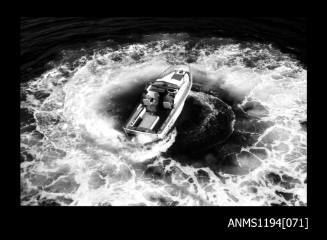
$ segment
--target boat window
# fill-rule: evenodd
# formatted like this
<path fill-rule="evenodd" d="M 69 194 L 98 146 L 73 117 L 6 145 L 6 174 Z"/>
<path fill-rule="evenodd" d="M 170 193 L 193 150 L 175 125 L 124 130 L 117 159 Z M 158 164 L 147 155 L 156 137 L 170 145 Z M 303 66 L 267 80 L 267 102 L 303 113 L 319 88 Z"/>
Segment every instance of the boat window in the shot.
<path fill-rule="evenodd" d="M 153 83 L 153 86 L 164 86 L 166 83 L 162 81 L 157 81 Z"/>
<path fill-rule="evenodd" d="M 159 92 L 157 93 L 164 92 L 164 88 L 163 87 L 155 86 L 151 86 L 149 90 L 150 91 Z"/>
<path fill-rule="evenodd" d="M 157 86 L 165 89 L 171 88 L 173 89 L 177 89 L 180 87 L 176 85 L 171 83 L 161 81 L 157 81 L 153 83 L 153 86 Z"/>
<path fill-rule="evenodd" d="M 146 95 L 143 98 L 143 103 L 146 107 L 147 110 L 151 112 L 156 112 L 159 100 L 159 93 L 157 92 L 152 91 L 148 91 Z"/>

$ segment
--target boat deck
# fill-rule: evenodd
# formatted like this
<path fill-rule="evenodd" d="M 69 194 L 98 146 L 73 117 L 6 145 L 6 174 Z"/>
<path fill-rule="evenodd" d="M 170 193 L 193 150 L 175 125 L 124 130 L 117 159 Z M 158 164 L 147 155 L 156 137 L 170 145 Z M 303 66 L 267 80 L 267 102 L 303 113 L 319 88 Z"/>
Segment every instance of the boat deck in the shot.
<path fill-rule="evenodd" d="M 156 112 L 155 115 L 159 116 L 159 120 L 153 129 L 154 132 L 158 132 L 158 131 L 166 120 L 170 114 L 172 110 L 173 109 L 164 109 L 164 108 L 160 106 Z"/>
<path fill-rule="evenodd" d="M 192 86 L 192 80 L 189 71 L 185 71 L 188 76 L 188 82 L 178 83 L 183 79 L 184 75 L 174 74 L 167 79 L 161 78 L 160 79 L 149 83 L 146 88 L 146 96 L 138 106 L 136 111 L 133 114 L 124 129 L 126 133 L 137 134 L 137 133 L 156 134 L 161 137 L 167 133 L 180 113 L 183 104 Z M 173 102 L 171 102 L 171 97 L 173 97 Z M 187 83 L 188 85 L 183 85 L 183 83 Z"/>

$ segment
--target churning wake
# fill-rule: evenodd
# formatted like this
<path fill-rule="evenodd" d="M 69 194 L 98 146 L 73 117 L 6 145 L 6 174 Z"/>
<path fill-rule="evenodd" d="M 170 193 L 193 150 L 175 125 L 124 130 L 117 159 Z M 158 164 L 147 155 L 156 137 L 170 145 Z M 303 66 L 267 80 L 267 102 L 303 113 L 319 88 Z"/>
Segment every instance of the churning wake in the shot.
<path fill-rule="evenodd" d="M 212 38 L 196 39 L 184 34 L 159 34 L 144 37 L 142 42 L 121 45 L 112 43 L 89 50 L 64 50 L 59 61 L 50 63 L 52 68 L 40 76 L 21 85 L 21 205 L 93 205 L 98 206 L 131 205 L 175 205 L 179 206 L 194 205 L 236 206 L 241 205 L 307 205 L 306 179 L 307 167 L 307 133 L 303 126 L 307 117 L 307 101 L 306 97 L 307 71 L 299 62 L 270 45 L 239 42 L 229 39 Z M 190 64 L 193 75 L 194 88 L 188 99 L 190 109 L 198 108 L 199 121 L 190 122 L 196 115 L 190 110 L 183 113 L 187 119 L 173 130 L 166 139 L 149 145 L 145 144 L 146 139 L 129 139 L 123 134 L 122 127 L 137 103 L 146 82 L 153 79 L 168 67 L 177 64 Z M 222 130 L 219 126 L 227 126 L 230 131 L 226 132 L 223 139 L 218 139 Z M 177 146 L 191 147 L 196 153 L 190 155 Z"/>

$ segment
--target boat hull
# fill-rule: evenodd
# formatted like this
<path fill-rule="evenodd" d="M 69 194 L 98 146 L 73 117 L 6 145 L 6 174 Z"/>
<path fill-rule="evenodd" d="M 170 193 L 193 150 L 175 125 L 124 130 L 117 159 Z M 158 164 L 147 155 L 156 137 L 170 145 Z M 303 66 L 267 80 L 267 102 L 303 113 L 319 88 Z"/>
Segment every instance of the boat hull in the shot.
<path fill-rule="evenodd" d="M 187 84 L 185 89 L 182 94 L 179 101 L 176 105 L 172 110 L 167 118 L 160 128 L 155 132 L 155 131 L 146 130 L 140 131 L 141 130 L 131 128 L 132 123 L 137 120 L 137 115 L 139 115 L 142 111 L 143 104 L 138 105 L 128 121 L 125 127 L 123 128 L 126 134 L 127 135 L 132 137 L 135 136 L 143 136 L 151 139 L 151 143 L 153 141 L 161 140 L 159 139 L 164 139 L 167 135 L 173 128 L 177 120 L 183 109 L 186 100 L 191 90 L 192 84 L 192 76 L 189 70 L 189 66 L 185 66 L 187 67 L 187 71 L 185 71 L 185 74 L 188 74 L 188 82 L 184 83 Z"/>

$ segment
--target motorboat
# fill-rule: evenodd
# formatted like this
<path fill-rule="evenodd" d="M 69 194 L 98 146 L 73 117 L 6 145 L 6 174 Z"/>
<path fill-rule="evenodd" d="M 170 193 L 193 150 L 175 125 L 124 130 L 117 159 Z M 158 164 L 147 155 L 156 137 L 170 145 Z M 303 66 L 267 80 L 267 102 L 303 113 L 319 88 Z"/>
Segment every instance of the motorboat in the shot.
<path fill-rule="evenodd" d="M 170 132 L 183 109 L 185 101 L 189 95 L 192 85 L 192 78 L 189 66 L 185 65 L 180 65 L 178 66 L 173 66 L 168 68 L 155 79 L 147 83 L 144 91 L 142 95 L 141 101 L 131 115 L 123 129 L 127 135 L 139 135 L 150 136 L 152 140 L 163 139 Z"/>

